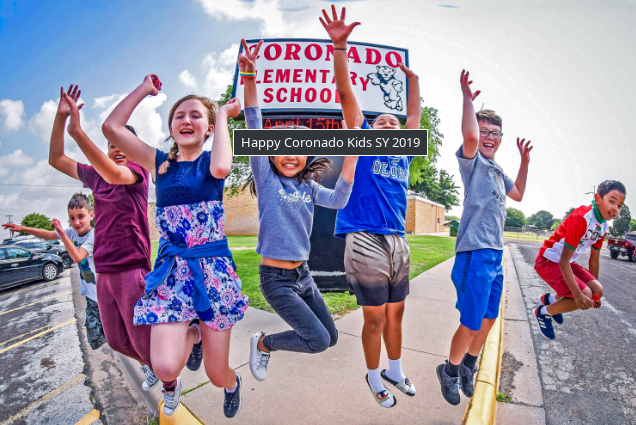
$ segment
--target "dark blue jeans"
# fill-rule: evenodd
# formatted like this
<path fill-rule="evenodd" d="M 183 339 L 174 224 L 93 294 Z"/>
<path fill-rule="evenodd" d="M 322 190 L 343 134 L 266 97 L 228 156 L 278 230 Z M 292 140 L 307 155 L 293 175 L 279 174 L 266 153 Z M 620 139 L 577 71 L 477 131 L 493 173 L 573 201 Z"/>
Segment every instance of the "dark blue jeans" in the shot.
<path fill-rule="evenodd" d="M 307 264 L 303 262 L 297 269 L 288 270 L 270 266 L 260 265 L 259 269 L 261 290 L 266 300 L 279 315 L 293 330 L 265 336 L 262 343 L 270 352 L 279 350 L 308 353 L 319 353 L 337 344 L 338 333 L 324 300 L 310 274 Z"/>

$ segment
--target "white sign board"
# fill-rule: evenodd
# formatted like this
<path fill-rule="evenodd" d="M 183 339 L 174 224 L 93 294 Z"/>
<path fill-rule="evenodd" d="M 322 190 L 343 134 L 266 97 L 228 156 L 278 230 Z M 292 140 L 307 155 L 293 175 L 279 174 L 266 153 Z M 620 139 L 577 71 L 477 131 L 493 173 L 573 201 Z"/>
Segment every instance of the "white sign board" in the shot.
<path fill-rule="evenodd" d="M 341 114 L 341 106 L 336 88 L 333 65 L 334 52 L 331 40 L 294 39 L 270 39 L 263 42 L 257 62 L 257 84 L 261 109 L 266 114 L 287 115 L 291 116 L 305 113 L 330 115 Z M 406 76 L 397 66 L 401 62 L 408 66 L 408 50 L 404 49 L 372 44 L 349 42 L 347 52 L 353 87 L 364 115 L 375 116 L 386 113 L 392 114 L 399 118 L 406 118 L 408 83 Z M 234 80 L 234 88 L 232 96 L 243 100 L 243 79 L 239 77 L 237 64 Z M 257 44 L 259 40 L 247 40 L 250 49 Z M 238 53 L 244 53 L 242 44 Z"/>

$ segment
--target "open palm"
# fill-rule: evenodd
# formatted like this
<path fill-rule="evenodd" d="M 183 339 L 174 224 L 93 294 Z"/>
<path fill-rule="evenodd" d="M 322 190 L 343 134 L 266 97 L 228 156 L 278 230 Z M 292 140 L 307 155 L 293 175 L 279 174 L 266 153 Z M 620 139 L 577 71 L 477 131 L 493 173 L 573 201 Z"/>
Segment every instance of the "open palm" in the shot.
<path fill-rule="evenodd" d="M 355 22 L 347 26 L 344 21 L 346 13 L 346 8 L 343 7 L 340 18 L 339 19 L 334 5 L 332 5 L 332 18 L 329 17 L 327 12 L 323 9 L 323 14 L 325 19 L 319 18 L 323 26 L 326 30 L 335 45 L 346 43 L 349 36 L 355 26 L 360 25 L 360 22 Z"/>

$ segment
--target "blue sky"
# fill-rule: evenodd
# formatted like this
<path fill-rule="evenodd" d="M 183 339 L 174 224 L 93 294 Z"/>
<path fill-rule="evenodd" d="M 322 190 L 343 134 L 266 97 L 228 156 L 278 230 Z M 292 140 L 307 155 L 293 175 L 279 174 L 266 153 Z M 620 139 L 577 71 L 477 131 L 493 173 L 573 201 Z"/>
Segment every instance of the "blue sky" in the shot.
<path fill-rule="evenodd" d="M 544 208 L 560 218 L 568 208 L 588 203 L 593 185 L 609 178 L 624 180 L 628 190 L 627 204 L 636 212 L 636 197 L 629 194 L 636 162 L 636 147 L 631 140 L 636 131 L 632 107 L 636 92 L 631 69 L 636 69 L 636 34 L 632 29 L 636 7 L 630 0 L 612 0 L 603 4 L 589 0 L 553 2 L 545 0 L 431 1 L 386 0 L 337 3 L 348 7 L 347 21 L 360 20 L 351 40 L 409 48 L 412 69 L 419 74 L 425 104 L 439 109 L 444 143 L 438 165 L 453 174 L 458 185 L 461 181 L 454 154 L 460 142 L 461 96 L 458 77 L 463 68 L 470 70 L 476 88 L 483 90 L 475 105 L 494 109 L 504 118 L 504 140 L 496 159 L 514 180 L 520 160 L 515 145 L 516 136 L 533 139 L 534 146 L 526 196 L 521 204 L 509 201 L 508 206 L 521 209 L 528 215 Z M 309 0 L 83 1 L 24 1 L 0 2 L 0 179 L 3 183 L 64 186 L 0 186 L 0 219 L 11 213 L 18 222 L 23 215 L 36 211 L 64 219 L 66 201 L 80 185 L 46 165 L 50 132 L 60 85 L 79 84 L 84 102 L 83 125 L 101 147 L 106 147 L 99 126 L 120 98 L 135 88 L 147 73 L 157 73 L 164 83 L 162 95 L 145 101 L 131 120 L 148 142 L 160 147 L 167 130 L 166 119 L 169 108 L 179 97 L 192 92 L 216 98 L 231 81 L 239 39 L 277 37 L 328 38 L 317 18 L 330 2 Z M 82 154 L 67 136 L 67 153 L 82 161 Z M 459 215 L 461 207 L 451 211 Z"/>

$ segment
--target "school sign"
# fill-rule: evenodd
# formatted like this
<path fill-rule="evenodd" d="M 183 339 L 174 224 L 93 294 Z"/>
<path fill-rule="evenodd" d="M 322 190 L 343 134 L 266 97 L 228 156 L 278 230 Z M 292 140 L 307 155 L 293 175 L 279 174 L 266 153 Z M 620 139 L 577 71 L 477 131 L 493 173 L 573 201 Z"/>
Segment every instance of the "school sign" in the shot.
<path fill-rule="evenodd" d="M 303 124 L 311 128 L 340 128 L 339 122 L 329 119 L 341 115 L 340 101 L 335 83 L 334 66 L 334 50 L 331 40 L 297 39 L 271 39 L 264 40 L 257 63 L 257 84 L 263 116 L 282 118 L 304 117 Z M 392 114 L 401 119 L 406 119 L 408 80 L 398 66 L 400 62 L 408 66 L 408 50 L 399 48 L 372 44 L 351 42 L 348 46 L 348 55 L 352 83 L 358 100 L 365 115 L 369 118 L 386 113 Z M 244 83 L 238 72 L 238 65 L 234 76 L 233 97 L 243 98 Z M 257 44 L 259 40 L 247 40 L 250 49 Z M 239 53 L 244 53 L 242 44 Z M 323 118 L 322 123 L 316 118 Z M 266 128 L 271 126 L 264 123 Z"/>

